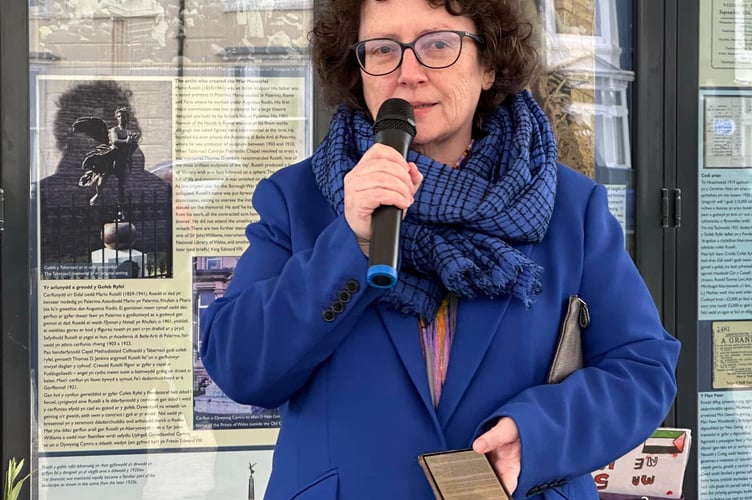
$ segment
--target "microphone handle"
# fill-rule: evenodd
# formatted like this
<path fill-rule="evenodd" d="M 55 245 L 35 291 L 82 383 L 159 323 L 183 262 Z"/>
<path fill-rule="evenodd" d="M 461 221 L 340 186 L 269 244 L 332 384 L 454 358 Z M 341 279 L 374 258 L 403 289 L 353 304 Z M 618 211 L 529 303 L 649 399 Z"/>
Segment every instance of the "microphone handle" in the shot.
<path fill-rule="evenodd" d="M 372 213 L 371 232 L 371 238 L 369 244 L 369 266 L 367 274 L 367 281 L 371 286 L 379 288 L 391 288 L 396 285 L 398 274 L 399 239 L 402 217 L 402 211 L 395 206 L 381 205 Z M 385 128 L 375 133 L 375 142 L 385 144 L 393 148 L 406 159 L 413 136 L 400 128 Z"/>
<path fill-rule="evenodd" d="M 369 266 L 367 276 L 368 283 L 372 286 L 379 288 L 391 288 L 396 284 L 398 273 L 399 237 L 402 218 L 402 210 L 394 206 L 386 205 L 381 205 L 372 213 L 372 232 L 369 244 Z"/>
<path fill-rule="evenodd" d="M 375 133 L 375 143 L 381 143 L 389 146 L 396 150 L 401 154 L 403 158 L 407 158 L 408 151 L 413 139 L 408 133 L 403 130 L 397 129 L 384 129 Z"/>

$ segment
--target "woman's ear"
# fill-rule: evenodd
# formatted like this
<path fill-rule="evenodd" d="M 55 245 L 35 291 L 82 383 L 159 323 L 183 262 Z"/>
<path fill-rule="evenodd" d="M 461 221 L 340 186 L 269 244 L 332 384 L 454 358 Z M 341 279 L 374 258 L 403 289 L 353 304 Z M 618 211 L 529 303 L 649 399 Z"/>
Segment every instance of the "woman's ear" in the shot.
<path fill-rule="evenodd" d="M 484 72 L 483 77 L 483 83 L 482 87 L 484 91 L 490 89 L 493 85 L 495 81 L 495 69 L 491 68 L 487 68 Z"/>

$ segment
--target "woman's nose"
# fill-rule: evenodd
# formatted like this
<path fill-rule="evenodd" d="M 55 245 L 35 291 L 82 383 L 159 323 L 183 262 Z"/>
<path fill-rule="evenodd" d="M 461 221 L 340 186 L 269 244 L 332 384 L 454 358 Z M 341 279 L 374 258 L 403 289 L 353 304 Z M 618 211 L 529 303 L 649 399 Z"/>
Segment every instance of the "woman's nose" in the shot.
<path fill-rule="evenodd" d="M 399 83 L 404 84 L 412 84 L 421 82 L 426 79 L 425 67 L 418 61 L 417 57 L 412 49 L 405 49 L 403 54 L 402 63 L 399 69 L 400 73 L 399 78 Z"/>

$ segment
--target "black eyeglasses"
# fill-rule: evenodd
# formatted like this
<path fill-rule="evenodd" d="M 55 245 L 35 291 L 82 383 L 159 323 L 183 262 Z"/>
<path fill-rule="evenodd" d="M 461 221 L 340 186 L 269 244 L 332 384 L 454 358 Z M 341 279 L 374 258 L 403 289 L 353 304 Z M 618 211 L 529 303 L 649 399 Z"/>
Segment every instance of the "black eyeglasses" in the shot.
<path fill-rule="evenodd" d="M 482 37 L 465 31 L 441 30 L 425 33 L 409 43 L 404 43 L 388 38 L 377 38 L 365 40 L 355 43 L 351 47 L 355 52 L 357 60 L 362 70 L 366 73 L 373 76 L 384 76 L 396 70 L 402 64 L 404 52 L 407 48 L 412 49 L 419 63 L 428 68 L 435 69 L 443 69 L 456 63 L 460 56 L 464 37 L 472 38 L 478 45 L 485 43 Z"/>

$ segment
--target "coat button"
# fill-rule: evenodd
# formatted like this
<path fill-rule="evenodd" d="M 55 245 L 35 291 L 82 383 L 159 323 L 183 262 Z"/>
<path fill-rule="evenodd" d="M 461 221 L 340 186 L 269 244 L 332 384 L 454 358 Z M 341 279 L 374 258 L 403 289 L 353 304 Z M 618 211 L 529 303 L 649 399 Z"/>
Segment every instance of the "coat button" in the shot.
<path fill-rule="evenodd" d="M 346 284 L 346 288 L 352 295 L 352 293 L 356 293 L 359 289 L 359 283 L 355 280 L 348 280 Z"/>
<path fill-rule="evenodd" d="M 332 309 L 327 309 L 322 312 L 322 318 L 327 322 L 331 322 L 335 320 L 336 314 Z"/>
<path fill-rule="evenodd" d="M 345 289 L 341 290 L 338 295 L 338 300 L 343 303 L 345 303 L 349 302 L 352 296 L 351 292 Z"/>
<path fill-rule="evenodd" d="M 336 301 L 332 304 L 331 309 L 333 312 L 338 314 L 344 311 L 344 307 L 345 308 L 343 303 L 339 301 Z"/>

